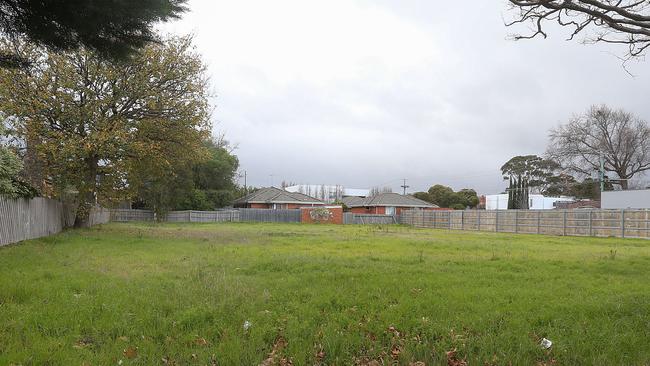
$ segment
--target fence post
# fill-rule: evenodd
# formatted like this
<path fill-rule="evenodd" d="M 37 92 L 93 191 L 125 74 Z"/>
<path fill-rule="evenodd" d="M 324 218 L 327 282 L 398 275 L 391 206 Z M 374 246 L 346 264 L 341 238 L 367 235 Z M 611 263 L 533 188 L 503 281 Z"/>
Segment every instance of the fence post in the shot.
<path fill-rule="evenodd" d="M 540 234 L 541 230 L 541 215 L 542 211 L 540 210 L 538 210 L 537 213 L 537 234 Z"/>
<path fill-rule="evenodd" d="M 567 212 L 566 208 L 563 212 L 563 236 L 566 236 L 567 222 Z"/>
<path fill-rule="evenodd" d="M 433 212 L 433 228 L 437 228 L 437 217 L 435 209 Z"/>
<path fill-rule="evenodd" d="M 515 233 L 518 233 L 518 214 L 519 210 L 515 210 Z"/>
<path fill-rule="evenodd" d="M 625 209 L 621 209 L 621 237 L 624 238 L 625 238 Z"/>
<path fill-rule="evenodd" d="M 477 231 L 480 231 L 481 225 L 481 211 L 483 210 L 478 210 L 477 221 Z"/>
<path fill-rule="evenodd" d="M 589 235 L 590 237 L 593 236 L 593 211 L 591 210 L 589 210 L 589 220 L 588 224 L 589 230 Z"/>
<path fill-rule="evenodd" d="M 461 211 L 461 231 L 464 230 L 464 211 Z"/>
<path fill-rule="evenodd" d="M 495 209 L 495 232 L 498 232 L 499 212 L 498 208 L 496 211 Z"/>
<path fill-rule="evenodd" d="M 452 228 L 452 211 L 448 211 L 448 216 L 447 214 L 448 222 L 448 229 L 451 230 Z"/>

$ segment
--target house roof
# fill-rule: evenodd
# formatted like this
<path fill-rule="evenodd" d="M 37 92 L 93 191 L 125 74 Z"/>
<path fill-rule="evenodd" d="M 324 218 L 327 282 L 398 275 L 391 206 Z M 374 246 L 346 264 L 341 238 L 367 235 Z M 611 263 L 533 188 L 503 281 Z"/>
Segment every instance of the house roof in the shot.
<path fill-rule="evenodd" d="M 377 195 L 365 198 L 353 197 L 344 197 L 342 201 L 347 207 L 363 207 L 386 206 L 405 207 L 428 208 L 438 208 L 438 206 L 409 195 L 402 195 L 395 193 L 382 193 Z"/>
<path fill-rule="evenodd" d="M 257 190 L 249 194 L 234 201 L 234 204 L 258 203 L 269 204 L 277 203 L 314 204 L 324 204 L 324 202 L 320 200 L 298 192 L 290 192 L 274 187 L 265 187 Z"/>

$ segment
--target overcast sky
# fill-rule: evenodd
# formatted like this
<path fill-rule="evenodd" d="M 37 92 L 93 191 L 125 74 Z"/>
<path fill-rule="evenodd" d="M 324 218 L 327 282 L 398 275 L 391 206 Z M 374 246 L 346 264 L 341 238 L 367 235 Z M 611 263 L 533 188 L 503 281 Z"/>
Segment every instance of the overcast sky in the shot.
<path fill-rule="evenodd" d="M 340 184 L 353 189 L 387 185 L 398 191 L 402 178 L 407 178 L 412 191 L 425 190 L 436 182 L 458 189 L 468 187 L 483 193 L 496 193 L 505 187 L 498 168 L 513 155 L 544 154 L 548 130 L 594 104 L 604 103 L 633 112 L 650 120 L 650 62 L 636 62 L 629 67 L 635 77 L 629 76 L 611 51 L 621 56 L 623 49 L 564 41 L 566 30 L 558 29 L 550 32 L 550 38 L 515 42 L 507 39 L 514 30 L 504 27 L 503 20 L 512 16 L 503 0 L 436 1 L 424 0 L 365 1 L 361 0 L 237 0 L 190 0 L 191 11 L 179 21 L 163 26 L 165 31 L 180 34 L 194 33 L 197 46 L 208 66 L 215 99 L 214 128 L 236 145 L 242 171 L 247 170 L 249 186 L 279 185 L 282 180 L 310 184 Z"/>

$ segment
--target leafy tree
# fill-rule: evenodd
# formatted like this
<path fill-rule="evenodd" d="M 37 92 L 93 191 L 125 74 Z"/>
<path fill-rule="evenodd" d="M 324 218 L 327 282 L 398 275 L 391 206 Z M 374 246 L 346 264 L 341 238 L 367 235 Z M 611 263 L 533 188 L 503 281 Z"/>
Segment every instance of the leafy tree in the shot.
<path fill-rule="evenodd" d="M 238 159 L 229 149 L 227 142 L 222 139 L 210 139 L 203 143 L 204 153 L 202 157 L 188 165 L 179 163 L 172 164 L 168 170 L 150 170 L 147 163 L 135 170 L 138 175 L 137 180 L 142 180 L 136 202 L 137 207 L 152 209 L 162 218 L 168 210 L 212 210 L 216 208 L 231 205 L 237 194 L 237 189 L 235 181 L 238 165 Z"/>
<path fill-rule="evenodd" d="M 208 159 L 197 163 L 194 168 L 194 179 L 196 188 L 203 190 L 233 190 L 235 186 L 234 180 L 239 166 L 239 162 L 236 156 L 232 154 L 228 147 L 227 141 L 211 139 L 205 142 L 204 145 L 208 151 Z"/>
<path fill-rule="evenodd" d="M 615 174 L 619 177 L 613 181 L 623 189 L 627 189 L 629 180 L 638 174 L 650 170 L 650 126 L 644 121 L 630 113 L 620 110 L 614 110 L 604 105 L 591 107 L 585 114 L 574 117 L 567 123 L 551 130 L 547 154 L 553 159 L 559 162 L 570 171 L 589 177 L 595 170 L 599 170 L 601 156 L 604 160 L 604 170 Z"/>
<path fill-rule="evenodd" d="M 522 179 L 527 183 L 527 186 L 541 193 L 557 180 L 555 172 L 560 169 L 560 165 L 554 161 L 549 159 L 544 159 L 536 155 L 526 155 L 524 156 L 516 156 L 512 158 L 501 167 L 501 171 L 505 181 L 516 177 L 518 181 Z"/>
<path fill-rule="evenodd" d="M 587 178 L 580 182 L 575 182 L 572 186 L 570 195 L 575 197 L 579 199 L 586 199 L 599 200 L 601 195 L 600 188 L 600 182 L 591 178 Z M 611 183 L 607 182 L 606 189 L 610 189 L 614 187 L 612 187 Z"/>
<path fill-rule="evenodd" d="M 449 187 L 437 184 L 429 188 L 428 193 L 432 202 L 440 207 L 450 207 L 455 201 L 455 195 L 453 189 Z"/>
<path fill-rule="evenodd" d="M 21 197 L 31 198 L 37 195 L 37 191 L 21 180 L 20 175 L 23 165 L 18 156 L 8 147 L 4 146 L 0 143 L 0 195 L 3 195 L 14 198 Z M 3 126 L 0 126 L 0 136 L 3 136 Z"/>
<path fill-rule="evenodd" d="M 12 39 L 24 38 L 35 44 L 48 47 L 53 50 L 68 51 L 84 46 L 100 55 L 113 59 L 123 59 L 156 38 L 153 27 L 156 22 L 178 18 L 186 9 L 185 5 L 186 0 L 149 0 L 127 1 L 103 0 L 53 0 L 41 1 L 19 0 L 0 0 L 0 33 Z M 9 49 L 3 49 L 0 53 L 0 67 L 27 66 L 32 59 Z"/>
<path fill-rule="evenodd" d="M 105 60 L 96 53 L 86 49 L 62 53 L 53 53 L 40 48 L 23 45 L 18 51 L 33 62 L 27 69 L 0 69 L 0 109 L 12 116 L 17 133 L 26 141 L 28 150 L 36 151 L 43 164 L 44 176 L 51 180 L 59 195 L 65 187 L 74 187 L 78 192 L 79 207 L 75 225 L 85 225 L 90 207 L 96 202 L 108 204 L 133 196 L 141 186 L 172 178 L 177 168 L 190 165 L 206 153 L 202 143 L 210 128 L 207 83 L 204 65 L 192 46 L 191 37 L 169 38 L 162 44 L 152 44 L 146 47 L 130 62 L 112 63 Z"/>
<path fill-rule="evenodd" d="M 480 201 L 474 189 L 463 189 L 455 193 L 452 188 L 438 184 L 429 188 L 428 192 L 417 192 L 413 194 L 414 197 L 438 205 L 439 207 L 457 209 L 464 209 L 468 207 L 476 207 Z"/>
<path fill-rule="evenodd" d="M 415 198 L 417 198 L 421 200 L 433 203 L 433 201 L 431 197 L 428 192 L 416 192 L 412 194 Z"/>
<path fill-rule="evenodd" d="M 551 22 L 571 29 L 570 40 L 582 34 L 591 32 L 593 35 L 585 37 L 587 42 L 602 42 L 626 45 L 628 49 L 626 57 L 627 59 L 643 55 L 645 51 L 650 45 L 650 8 L 648 0 L 509 0 L 512 8 L 516 10 L 518 14 L 514 21 L 506 24 L 509 26 L 522 23 L 530 26 L 531 32 L 524 35 L 515 35 L 514 39 L 527 39 L 539 36 L 546 38 L 547 34 L 544 28 Z"/>
<path fill-rule="evenodd" d="M 459 199 L 460 203 L 463 205 L 463 209 L 467 207 L 473 208 L 479 205 L 479 198 L 477 192 L 473 189 L 462 189 L 455 194 Z"/>
<path fill-rule="evenodd" d="M 513 177 L 512 175 L 509 179 L 510 182 L 508 190 L 508 209 L 529 209 L 529 188 L 528 183 L 526 177 L 519 176 Z"/>

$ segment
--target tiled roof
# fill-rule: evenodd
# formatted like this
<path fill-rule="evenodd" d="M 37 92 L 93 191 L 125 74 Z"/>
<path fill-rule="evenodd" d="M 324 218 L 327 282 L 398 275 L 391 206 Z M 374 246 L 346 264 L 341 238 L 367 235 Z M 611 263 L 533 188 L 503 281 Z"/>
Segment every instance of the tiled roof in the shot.
<path fill-rule="evenodd" d="M 356 197 L 347 197 L 343 198 L 343 203 L 349 207 L 363 207 L 384 206 L 407 207 L 430 208 L 438 208 L 438 206 L 409 195 L 402 195 L 395 193 L 383 193 L 363 199 Z"/>
<path fill-rule="evenodd" d="M 304 194 L 296 192 L 290 192 L 274 187 L 268 187 L 259 189 L 248 195 L 240 198 L 234 201 L 235 205 L 239 204 L 254 203 L 291 203 L 314 204 L 322 204 L 322 201 L 313 197 L 308 196 Z"/>

